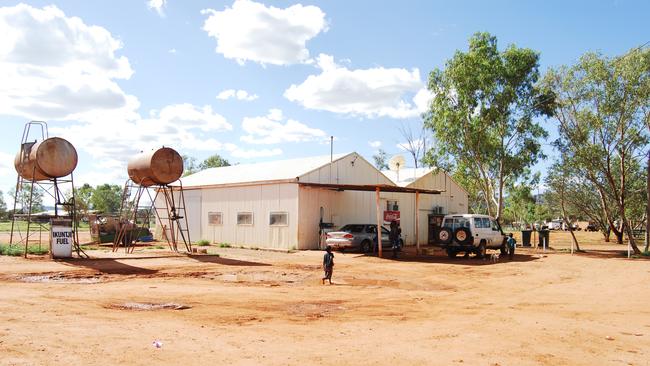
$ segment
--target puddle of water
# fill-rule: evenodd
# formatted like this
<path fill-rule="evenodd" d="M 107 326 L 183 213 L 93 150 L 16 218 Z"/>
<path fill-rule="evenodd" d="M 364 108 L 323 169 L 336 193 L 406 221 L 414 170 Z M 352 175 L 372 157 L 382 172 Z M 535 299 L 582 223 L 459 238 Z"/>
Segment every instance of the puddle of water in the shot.
<path fill-rule="evenodd" d="M 172 309 L 173 310 L 184 310 L 192 308 L 189 306 L 176 303 L 147 303 L 131 302 L 126 303 L 118 304 L 111 304 L 107 306 L 107 308 L 119 310 L 145 311 Z"/>
<path fill-rule="evenodd" d="M 30 283 L 68 283 L 87 284 L 91 284 L 98 283 L 102 281 L 99 276 L 68 276 L 59 272 L 58 274 L 38 275 L 19 276 L 16 278 L 20 281 Z"/>

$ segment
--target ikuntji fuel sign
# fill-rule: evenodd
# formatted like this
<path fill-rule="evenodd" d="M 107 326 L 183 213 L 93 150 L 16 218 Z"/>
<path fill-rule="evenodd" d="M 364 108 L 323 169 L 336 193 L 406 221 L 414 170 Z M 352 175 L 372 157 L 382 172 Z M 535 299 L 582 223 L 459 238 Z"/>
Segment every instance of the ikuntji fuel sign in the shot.
<path fill-rule="evenodd" d="M 52 257 L 57 258 L 70 258 L 72 255 L 72 249 L 74 240 L 72 235 L 74 235 L 71 220 L 64 220 L 59 219 L 55 220 L 52 220 L 51 227 L 51 249 Z"/>

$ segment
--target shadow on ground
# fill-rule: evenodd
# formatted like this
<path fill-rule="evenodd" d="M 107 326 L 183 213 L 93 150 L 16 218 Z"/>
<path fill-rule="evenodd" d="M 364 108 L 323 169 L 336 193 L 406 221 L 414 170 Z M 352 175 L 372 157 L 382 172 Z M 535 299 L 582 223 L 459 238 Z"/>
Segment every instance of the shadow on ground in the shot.
<path fill-rule="evenodd" d="M 234 266 L 271 266 L 271 264 L 256 262 L 238 260 L 220 257 L 219 255 L 198 255 L 186 254 L 187 257 L 200 262 L 207 263 L 211 263 L 223 265 Z"/>
<path fill-rule="evenodd" d="M 402 262 L 408 263 L 409 262 L 426 263 L 445 264 L 469 266 L 496 265 L 512 262 L 528 262 L 537 260 L 541 258 L 540 255 L 522 254 L 515 254 L 514 259 L 509 259 L 508 255 L 500 255 L 498 261 L 493 261 L 489 254 L 483 259 L 480 259 L 473 255 L 468 257 L 461 255 L 451 258 L 445 255 L 437 255 L 439 254 L 429 255 L 424 254 L 420 255 L 417 255 L 413 252 L 399 253 L 397 258 L 392 257 L 392 252 L 384 252 L 382 259 L 389 261 Z M 376 257 L 376 254 L 358 254 L 354 258 L 372 256 Z"/>
<path fill-rule="evenodd" d="M 121 262 L 116 259 L 110 258 L 80 259 L 74 258 L 76 259 L 70 259 L 58 260 L 57 262 L 76 267 L 82 267 L 106 274 L 131 275 L 138 274 L 146 274 L 148 275 L 157 273 L 158 270 L 151 269 L 133 266 Z M 144 259 L 142 258 L 129 258 L 129 260 L 140 259 Z"/>

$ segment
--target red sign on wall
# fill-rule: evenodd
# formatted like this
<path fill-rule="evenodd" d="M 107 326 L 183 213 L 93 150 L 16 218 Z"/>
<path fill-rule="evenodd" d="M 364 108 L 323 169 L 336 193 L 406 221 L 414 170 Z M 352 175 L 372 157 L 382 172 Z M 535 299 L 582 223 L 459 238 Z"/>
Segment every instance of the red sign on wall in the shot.
<path fill-rule="evenodd" d="M 391 211 L 388 210 L 384 211 L 384 221 L 386 222 L 399 221 L 400 219 L 400 211 Z"/>

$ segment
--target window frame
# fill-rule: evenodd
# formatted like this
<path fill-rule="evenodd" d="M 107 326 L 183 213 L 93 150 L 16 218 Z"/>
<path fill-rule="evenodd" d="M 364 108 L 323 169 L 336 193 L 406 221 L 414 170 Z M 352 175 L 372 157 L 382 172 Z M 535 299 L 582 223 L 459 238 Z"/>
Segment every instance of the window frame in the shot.
<path fill-rule="evenodd" d="M 223 212 L 208 212 L 208 226 L 223 226 Z M 219 223 L 213 223 L 211 219 L 211 215 L 218 215 L 219 219 Z"/>
<path fill-rule="evenodd" d="M 254 216 L 253 212 L 249 211 L 244 211 L 240 212 L 237 212 L 236 221 L 236 225 L 239 226 L 253 226 L 254 224 Z M 250 215 L 251 219 L 251 223 L 240 223 L 240 215 Z"/>
<path fill-rule="evenodd" d="M 273 212 L 269 212 L 269 226 L 272 227 L 284 227 L 289 226 L 289 212 L 283 211 L 271 211 Z M 271 217 L 274 215 L 284 215 L 286 218 L 286 223 L 276 224 L 272 224 L 271 221 Z"/>
<path fill-rule="evenodd" d="M 399 200 L 396 199 L 392 200 L 387 199 L 386 201 L 386 205 L 387 211 L 399 211 Z M 391 206 L 390 203 L 394 203 L 395 204 Z M 396 207 L 397 209 L 394 208 Z"/>

